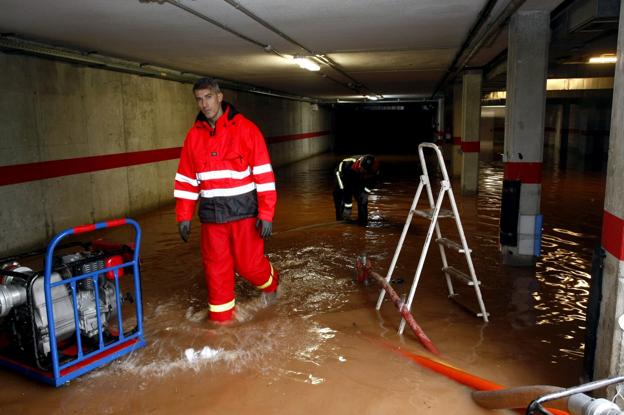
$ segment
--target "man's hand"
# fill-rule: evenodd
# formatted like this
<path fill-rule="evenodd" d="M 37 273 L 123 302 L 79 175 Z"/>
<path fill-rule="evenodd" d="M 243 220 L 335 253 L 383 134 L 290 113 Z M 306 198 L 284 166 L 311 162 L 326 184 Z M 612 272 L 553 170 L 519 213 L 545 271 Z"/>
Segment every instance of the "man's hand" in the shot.
<path fill-rule="evenodd" d="M 272 222 L 267 221 L 265 220 L 257 219 L 256 226 L 258 230 L 259 234 L 261 238 L 266 239 L 271 236 L 272 232 Z"/>
<path fill-rule="evenodd" d="M 190 236 L 191 226 L 191 221 L 180 221 L 182 222 L 178 222 L 178 228 L 181 239 L 185 242 L 188 242 L 189 234 Z"/>

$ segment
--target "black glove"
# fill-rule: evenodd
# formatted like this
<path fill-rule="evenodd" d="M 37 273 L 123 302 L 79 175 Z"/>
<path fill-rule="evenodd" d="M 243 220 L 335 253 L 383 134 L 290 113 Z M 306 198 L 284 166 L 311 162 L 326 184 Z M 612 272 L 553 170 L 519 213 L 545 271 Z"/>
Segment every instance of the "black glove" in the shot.
<path fill-rule="evenodd" d="M 266 239 L 271 236 L 272 232 L 272 222 L 267 221 L 265 220 L 257 219 L 256 226 L 258 229 L 259 234 L 261 238 Z"/>
<path fill-rule="evenodd" d="M 190 236 L 191 226 L 191 221 L 182 221 L 178 223 L 178 228 L 181 239 L 185 242 L 188 242 L 189 234 Z"/>

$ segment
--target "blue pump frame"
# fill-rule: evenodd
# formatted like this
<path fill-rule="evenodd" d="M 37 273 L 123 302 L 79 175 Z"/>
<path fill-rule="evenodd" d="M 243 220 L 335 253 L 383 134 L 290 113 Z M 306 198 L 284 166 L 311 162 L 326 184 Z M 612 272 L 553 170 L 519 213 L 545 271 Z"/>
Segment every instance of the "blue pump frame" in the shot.
<path fill-rule="evenodd" d="M 139 259 L 141 230 L 137 222 L 128 218 L 124 218 L 115 220 L 71 228 L 58 233 L 51 241 L 47 247 L 45 260 L 44 288 L 49 334 L 52 371 L 48 372 L 22 364 L 4 356 L 0 356 L 0 365 L 5 366 L 31 377 L 58 387 L 79 376 L 146 345 L 142 321 L 143 317 L 140 282 Z M 117 341 L 104 345 L 100 307 L 95 307 L 98 326 L 98 337 L 99 343 L 97 349 L 84 354 L 80 334 L 76 335 L 77 358 L 63 364 L 60 363 L 55 331 L 54 314 L 52 296 L 52 288 L 64 285 L 69 285 L 71 291 L 75 325 L 75 333 L 80 333 L 76 295 L 76 283 L 90 277 L 98 287 L 98 278 L 104 278 L 107 272 L 112 272 L 114 277 L 117 311 L 117 320 L 119 332 Z M 53 256 L 55 249 L 60 241 L 67 236 L 112 227 L 121 226 L 127 224 L 132 225 L 135 230 L 135 244 L 132 260 L 121 264 L 107 267 L 97 271 L 75 276 L 55 282 L 51 282 Z M 133 266 L 134 295 L 137 324 L 136 329 L 128 336 L 124 335 L 121 312 L 121 304 L 118 269 Z M 95 303 L 99 304 L 99 290 L 95 290 Z"/>

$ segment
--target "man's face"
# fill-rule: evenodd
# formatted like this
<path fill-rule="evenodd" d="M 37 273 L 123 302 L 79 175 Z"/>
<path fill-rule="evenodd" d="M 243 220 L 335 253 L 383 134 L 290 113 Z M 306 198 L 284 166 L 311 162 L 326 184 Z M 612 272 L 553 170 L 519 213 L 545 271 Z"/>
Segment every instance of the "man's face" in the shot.
<path fill-rule="evenodd" d="M 215 120 L 219 113 L 221 108 L 221 103 L 224 95 L 220 92 L 216 92 L 211 88 L 207 88 L 205 89 L 201 89 L 194 91 L 195 98 L 198 105 L 202 113 L 210 120 Z"/>

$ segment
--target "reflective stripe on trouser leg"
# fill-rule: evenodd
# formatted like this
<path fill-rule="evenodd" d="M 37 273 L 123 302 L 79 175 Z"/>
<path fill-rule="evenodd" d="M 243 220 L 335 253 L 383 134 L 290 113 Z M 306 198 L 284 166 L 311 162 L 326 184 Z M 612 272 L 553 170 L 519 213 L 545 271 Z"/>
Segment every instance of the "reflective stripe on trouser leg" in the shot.
<path fill-rule="evenodd" d="M 268 288 L 272 285 L 274 280 L 276 279 L 276 274 L 274 277 L 274 270 L 272 265 L 269 261 L 270 267 L 270 274 L 267 280 L 264 284 L 255 287 L 259 290 L 263 290 Z"/>
<path fill-rule="evenodd" d="M 201 224 L 201 248 L 206 282 L 208 290 L 209 316 L 211 320 L 220 321 L 226 321 L 231 320 L 235 309 L 235 296 L 234 291 L 235 285 L 233 252 L 230 244 L 232 230 L 229 223 L 221 224 L 210 224 Z"/>
<path fill-rule="evenodd" d="M 234 253 L 235 270 L 239 275 L 247 280 L 252 284 L 265 292 L 273 292 L 277 289 L 278 281 L 277 272 L 273 271 L 272 266 L 268 260 L 264 255 L 264 241 L 259 235 L 255 225 L 256 223 L 256 218 L 250 218 L 237 221 L 231 223 L 233 229 L 231 242 Z M 269 280 L 272 280 L 269 284 L 265 286 Z"/>

